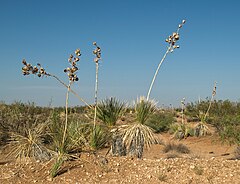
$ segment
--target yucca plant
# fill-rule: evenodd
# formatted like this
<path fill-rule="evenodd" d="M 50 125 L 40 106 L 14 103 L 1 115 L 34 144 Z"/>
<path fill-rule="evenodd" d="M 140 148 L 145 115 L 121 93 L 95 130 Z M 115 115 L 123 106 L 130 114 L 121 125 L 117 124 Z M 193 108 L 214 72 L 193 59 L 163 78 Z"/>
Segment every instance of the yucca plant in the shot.
<path fill-rule="evenodd" d="M 105 127 L 101 125 L 95 125 L 95 128 L 93 128 L 91 133 L 90 134 L 89 141 L 89 145 L 92 150 L 93 148 L 93 151 L 99 150 L 99 149 L 103 148 L 110 139 L 110 133 L 107 128 L 108 127 Z"/>
<path fill-rule="evenodd" d="M 177 124 L 173 124 L 170 128 L 170 133 L 173 133 L 173 137 L 172 135 L 173 138 L 181 140 L 181 139 L 186 138 L 189 136 L 193 136 L 194 135 L 194 131 L 188 124 L 184 123 L 183 124 L 181 123 L 175 123 Z"/>
<path fill-rule="evenodd" d="M 122 132 L 122 136 L 123 142 L 126 147 L 128 154 L 140 158 L 142 158 L 143 152 L 144 147 L 149 148 L 151 144 L 154 144 L 159 142 L 159 140 L 154 136 L 153 131 L 151 128 L 145 125 L 146 122 L 150 117 L 156 110 L 156 104 L 155 102 L 151 100 L 147 100 L 143 97 L 140 97 L 137 101 L 135 105 L 135 111 L 136 121 L 132 124 L 126 126 L 126 128 L 123 128 Z"/>
<path fill-rule="evenodd" d="M 212 92 L 211 100 L 210 100 L 208 108 L 206 112 L 205 113 L 205 114 L 200 111 L 199 110 L 199 115 L 200 121 L 195 127 L 194 133 L 195 131 L 195 136 L 204 136 L 212 133 L 211 132 L 211 131 L 206 123 L 206 120 L 209 115 L 209 112 L 214 99 L 214 97 L 216 94 L 216 88 L 217 88 L 216 86 L 217 82 L 214 82 L 214 86 Z"/>
<path fill-rule="evenodd" d="M 51 152 L 43 145 L 43 137 L 45 134 L 46 127 L 46 123 L 41 123 L 37 125 L 37 126 L 25 129 L 26 133 L 25 136 L 17 133 L 11 132 L 10 137 L 10 142 L 8 146 L 10 147 L 10 151 L 8 155 L 6 156 L 12 156 L 20 161 L 23 160 L 31 158 L 42 161 L 50 160 L 51 156 Z"/>
<path fill-rule="evenodd" d="M 98 104 L 97 113 L 97 115 L 98 119 L 99 119 L 106 125 L 110 127 L 115 125 L 118 119 L 122 117 L 122 116 L 126 110 L 125 107 L 125 103 L 121 102 L 115 98 L 111 98 L 113 97 L 109 98 L 102 101 Z"/>

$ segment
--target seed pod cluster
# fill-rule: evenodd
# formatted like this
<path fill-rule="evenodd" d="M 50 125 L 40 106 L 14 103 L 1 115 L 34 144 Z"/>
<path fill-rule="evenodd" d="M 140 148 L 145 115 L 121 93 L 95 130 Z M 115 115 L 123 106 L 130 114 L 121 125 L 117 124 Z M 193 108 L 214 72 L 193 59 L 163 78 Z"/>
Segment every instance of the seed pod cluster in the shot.
<path fill-rule="evenodd" d="M 43 67 L 41 67 L 41 66 L 38 62 L 37 66 L 32 66 L 32 64 L 28 63 L 27 63 L 25 59 L 23 59 L 22 63 L 24 66 L 22 68 L 22 74 L 25 75 L 33 74 L 38 76 L 39 77 L 40 77 L 44 75 L 48 76 L 48 75 Z"/>
<path fill-rule="evenodd" d="M 68 77 L 70 81 L 77 81 L 80 79 L 77 76 L 76 72 L 78 71 L 78 67 L 76 66 L 78 61 L 80 61 L 81 52 L 80 49 L 77 49 L 75 52 L 76 57 L 75 57 L 71 54 L 69 57 L 68 62 L 70 63 L 71 67 L 66 67 L 68 68 L 64 69 L 64 72 L 67 73 Z"/>
<path fill-rule="evenodd" d="M 173 32 L 172 35 L 171 35 L 165 40 L 168 44 L 169 42 L 170 47 L 170 51 L 173 52 L 173 49 L 180 48 L 180 46 L 176 44 L 179 39 L 180 39 L 179 31 L 182 27 L 184 23 L 185 25 L 186 20 L 183 20 L 181 24 L 179 24 L 177 31 L 178 32 Z"/>
<path fill-rule="evenodd" d="M 93 42 L 93 45 L 97 47 L 96 48 L 93 52 L 93 54 L 97 57 L 94 58 L 94 62 L 97 63 L 98 63 L 101 58 L 101 49 L 97 44 L 96 42 Z"/>

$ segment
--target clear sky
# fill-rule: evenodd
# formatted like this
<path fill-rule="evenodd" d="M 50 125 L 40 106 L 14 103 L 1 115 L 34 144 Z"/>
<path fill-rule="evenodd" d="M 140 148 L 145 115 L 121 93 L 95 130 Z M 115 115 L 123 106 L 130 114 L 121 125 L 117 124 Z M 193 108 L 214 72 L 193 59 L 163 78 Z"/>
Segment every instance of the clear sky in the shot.
<path fill-rule="evenodd" d="M 21 75 L 22 59 L 24 58 L 33 64 L 40 62 L 48 72 L 56 75 L 67 82 L 67 78 L 63 70 L 68 64 L 67 60 L 69 56 L 75 49 L 80 48 L 82 52 L 78 75 L 81 80 L 72 87 L 85 99 L 90 103 L 94 102 L 95 67 L 92 42 L 96 41 L 102 49 L 102 60 L 99 71 L 99 100 L 108 97 L 116 97 L 121 100 L 131 102 L 139 96 L 146 95 L 155 70 L 168 45 L 164 40 L 175 30 L 182 19 L 186 19 L 186 23 L 180 32 L 180 49 L 176 50 L 172 54 L 168 55 L 161 68 L 154 85 L 151 96 L 160 104 L 179 106 L 181 100 L 184 96 L 187 102 L 192 101 L 197 101 L 199 97 L 205 98 L 210 96 L 214 81 L 218 82 L 216 99 L 229 99 L 237 102 L 240 98 L 240 48 L 239 44 L 240 38 L 240 1 L 236 0 L 225 1 L 221 0 L 143 0 L 77 0 L 0 0 L 0 85 L 0 101 L 10 103 L 16 100 L 35 102 L 39 105 L 47 106 L 51 100 L 53 105 L 64 106 L 66 89 L 59 83 L 51 78 L 39 78 L 33 75 L 25 77 Z M 70 99 L 70 105 L 83 105 L 72 95 Z"/>

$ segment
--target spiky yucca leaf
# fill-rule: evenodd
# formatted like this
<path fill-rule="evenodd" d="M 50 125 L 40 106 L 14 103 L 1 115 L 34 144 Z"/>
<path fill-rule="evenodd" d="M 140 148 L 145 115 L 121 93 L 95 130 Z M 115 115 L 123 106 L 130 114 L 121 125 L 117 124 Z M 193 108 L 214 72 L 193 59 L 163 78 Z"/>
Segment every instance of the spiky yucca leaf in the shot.
<path fill-rule="evenodd" d="M 43 142 L 42 137 L 44 135 L 44 131 L 46 127 L 46 124 L 41 123 L 43 124 L 39 124 L 31 129 L 27 129 L 26 132 L 27 132 L 25 137 L 19 134 L 13 133 L 11 133 L 10 142 L 9 146 L 11 150 L 8 156 L 13 156 L 17 159 L 21 159 L 20 160 L 28 158 L 34 158 L 34 159 L 43 161 L 48 160 L 51 158 L 51 154 L 50 154 L 49 150 L 47 150 L 42 143 Z"/>
<path fill-rule="evenodd" d="M 98 105 L 97 113 L 97 117 L 101 120 L 107 125 L 110 126 L 114 126 L 119 118 L 124 114 L 125 110 L 125 103 L 119 101 L 115 98 L 111 98 L 101 101 Z"/>
<path fill-rule="evenodd" d="M 148 148 L 153 144 L 159 143 L 159 140 L 154 136 L 153 131 L 152 129 L 145 125 L 139 123 L 135 123 L 131 125 L 129 125 L 125 128 L 122 131 L 123 142 L 127 149 L 129 154 L 132 155 L 136 156 L 139 158 L 141 158 L 143 153 L 143 149 L 144 147 Z"/>
<path fill-rule="evenodd" d="M 140 97 L 137 101 L 135 105 L 136 118 L 137 122 L 141 123 L 139 124 L 144 124 L 149 118 L 152 114 L 153 115 L 156 110 L 156 102 L 155 102 L 152 100 L 146 100 L 146 98 L 144 97 Z"/>
<path fill-rule="evenodd" d="M 197 124 L 194 129 L 194 135 L 198 137 L 201 136 L 211 135 L 212 133 L 212 132 L 206 124 L 207 123 L 201 122 Z"/>
<path fill-rule="evenodd" d="M 108 132 L 108 130 L 104 127 L 100 125 L 96 125 L 94 129 L 93 127 L 91 134 L 90 133 L 90 138 L 89 142 L 90 146 L 93 150 L 97 150 L 104 147 L 105 144 L 109 141 L 110 137 L 110 132 Z"/>

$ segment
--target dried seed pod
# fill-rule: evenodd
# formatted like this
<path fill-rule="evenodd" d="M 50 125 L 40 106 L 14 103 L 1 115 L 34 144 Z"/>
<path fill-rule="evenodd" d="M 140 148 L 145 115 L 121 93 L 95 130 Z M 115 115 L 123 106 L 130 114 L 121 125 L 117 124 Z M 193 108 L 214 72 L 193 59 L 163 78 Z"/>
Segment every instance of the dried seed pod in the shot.
<path fill-rule="evenodd" d="M 99 53 L 96 54 L 97 58 L 101 58 L 101 53 L 97 52 Z"/>
<path fill-rule="evenodd" d="M 98 63 L 99 59 L 98 57 L 93 60 L 95 61 L 93 62 Z"/>
<path fill-rule="evenodd" d="M 29 68 L 26 66 L 25 66 L 21 68 L 23 69 L 21 70 L 25 71 L 29 71 Z"/>
<path fill-rule="evenodd" d="M 38 77 L 41 77 L 41 74 L 39 72 Z"/>
<path fill-rule="evenodd" d="M 169 42 L 169 40 L 167 39 L 165 39 L 165 42 Z"/>
<path fill-rule="evenodd" d="M 179 24 L 179 28 L 182 28 L 182 24 Z"/>
<path fill-rule="evenodd" d="M 182 20 L 182 24 L 185 24 L 186 22 L 186 20 Z"/>
<path fill-rule="evenodd" d="M 23 59 L 22 63 L 25 65 L 27 65 L 27 63 L 25 59 Z"/>
<path fill-rule="evenodd" d="M 179 34 L 177 34 L 177 36 L 176 34 L 174 38 L 177 40 L 179 40 L 180 36 L 179 38 Z"/>
<path fill-rule="evenodd" d="M 98 44 L 96 42 L 92 42 L 94 43 L 92 44 L 96 46 Z"/>

